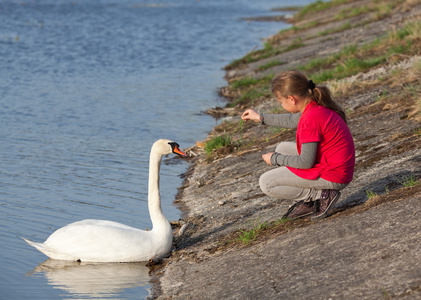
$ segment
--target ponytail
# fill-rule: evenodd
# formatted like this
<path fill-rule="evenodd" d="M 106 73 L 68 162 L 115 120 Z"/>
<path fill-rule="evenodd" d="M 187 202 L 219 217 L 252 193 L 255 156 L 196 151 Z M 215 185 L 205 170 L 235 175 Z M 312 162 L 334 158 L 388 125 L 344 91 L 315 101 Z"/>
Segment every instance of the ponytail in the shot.
<path fill-rule="evenodd" d="M 314 101 L 319 105 L 323 106 L 332 110 L 339 114 L 340 117 L 347 123 L 346 115 L 343 109 L 333 98 L 329 89 L 325 86 L 317 86 L 312 80 L 308 80 L 304 73 L 296 70 L 279 73 L 273 77 L 271 84 L 272 93 L 276 95 L 277 93 L 286 98 L 290 95 L 295 95 L 305 99 L 310 99 Z"/>
<path fill-rule="evenodd" d="M 345 112 L 341 106 L 335 101 L 334 100 L 329 89 L 325 86 L 318 86 L 316 85 L 314 89 L 311 90 L 311 96 L 310 98 L 320 105 L 330 109 L 334 111 L 339 114 L 340 117 L 347 123 L 346 115 Z"/>

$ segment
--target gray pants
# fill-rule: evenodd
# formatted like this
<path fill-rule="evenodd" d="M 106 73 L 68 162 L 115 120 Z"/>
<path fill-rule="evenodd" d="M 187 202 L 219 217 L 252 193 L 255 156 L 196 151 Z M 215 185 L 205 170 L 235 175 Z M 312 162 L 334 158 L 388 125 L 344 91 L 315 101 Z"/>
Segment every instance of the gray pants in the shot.
<path fill-rule="evenodd" d="M 320 178 L 313 180 L 304 179 L 294 174 L 287 167 L 283 166 L 271 170 L 261 175 L 259 182 L 261 190 L 266 194 L 272 197 L 291 200 L 300 201 L 300 200 L 309 201 L 315 200 L 320 198 L 323 189 L 330 189 L 341 190 L 345 188 L 349 183 L 343 184 L 331 182 Z M 275 152 L 276 152 L 286 155 L 298 155 L 296 143 L 292 142 L 281 142 L 276 148 Z"/>

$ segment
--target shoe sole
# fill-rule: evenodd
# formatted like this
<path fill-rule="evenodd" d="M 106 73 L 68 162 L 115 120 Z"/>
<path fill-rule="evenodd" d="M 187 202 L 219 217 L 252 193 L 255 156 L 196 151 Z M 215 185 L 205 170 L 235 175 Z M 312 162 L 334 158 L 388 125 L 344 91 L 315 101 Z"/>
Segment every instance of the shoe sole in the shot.
<path fill-rule="evenodd" d="M 309 213 L 297 216 L 293 218 L 288 218 L 288 217 L 285 219 L 291 220 L 295 220 L 307 217 L 313 215 L 311 214 L 315 214 L 313 212 L 309 212 Z"/>
<path fill-rule="evenodd" d="M 291 218 L 287 216 L 285 218 L 285 214 L 281 219 L 282 220 L 290 220 L 290 221 L 299 219 L 307 217 L 312 215 L 313 214 L 315 213 L 313 212 L 309 212 L 309 213 L 301 215 L 294 217 Z"/>
<path fill-rule="evenodd" d="M 315 213 L 313 212 L 309 212 L 305 214 L 299 215 L 295 217 L 290 218 L 288 217 L 289 215 L 293 210 L 299 203 L 298 201 L 297 203 L 292 206 L 288 209 L 287 213 L 284 214 L 281 218 L 281 220 L 295 220 L 306 217 L 310 216 Z"/>
<path fill-rule="evenodd" d="M 316 220 L 324 218 L 328 216 L 331 211 L 334 207 L 340 197 L 341 193 L 339 191 L 338 193 L 327 208 L 324 213 L 320 214 L 321 215 L 311 217 L 311 220 Z"/>

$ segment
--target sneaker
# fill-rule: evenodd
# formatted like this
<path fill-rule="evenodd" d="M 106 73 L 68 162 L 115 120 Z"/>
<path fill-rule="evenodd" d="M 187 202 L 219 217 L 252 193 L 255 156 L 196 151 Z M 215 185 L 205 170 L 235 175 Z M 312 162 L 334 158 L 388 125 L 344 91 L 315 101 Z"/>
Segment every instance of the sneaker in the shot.
<path fill-rule="evenodd" d="M 315 206 L 313 201 L 308 202 L 300 201 L 290 207 L 287 212 L 281 219 L 282 220 L 288 219 L 289 220 L 293 220 L 309 216 L 315 213 L 315 209 L 314 211 Z"/>
<path fill-rule="evenodd" d="M 317 203 L 318 201 L 318 208 L 311 218 L 313 220 L 325 218 L 331 212 L 338 200 L 340 196 L 340 192 L 337 190 L 322 190 L 322 194 L 320 199 L 316 200 Z"/>

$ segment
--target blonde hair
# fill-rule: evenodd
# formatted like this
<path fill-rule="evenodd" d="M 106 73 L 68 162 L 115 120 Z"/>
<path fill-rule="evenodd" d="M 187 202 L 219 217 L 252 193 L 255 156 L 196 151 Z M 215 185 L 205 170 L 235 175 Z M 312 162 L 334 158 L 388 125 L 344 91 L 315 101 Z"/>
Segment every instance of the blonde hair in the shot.
<path fill-rule="evenodd" d="M 329 89 L 325 86 L 319 86 L 313 83 L 313 81 L 309 80 L 303 72 L 296 70 L 291 70 L 280 73 L 274 76 L 271 82 L 272 93 L 276 96 L 278 94 L 285 98 L 291 95 L 294 95 L 304 99 L 310 99 L 314 101 L 318 104 L 334 111 L 347 123 L 346 115 L 343 109 L 333 98 Z"/>

